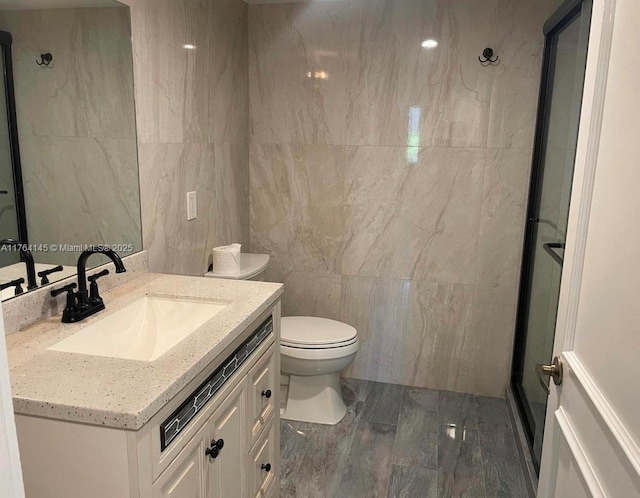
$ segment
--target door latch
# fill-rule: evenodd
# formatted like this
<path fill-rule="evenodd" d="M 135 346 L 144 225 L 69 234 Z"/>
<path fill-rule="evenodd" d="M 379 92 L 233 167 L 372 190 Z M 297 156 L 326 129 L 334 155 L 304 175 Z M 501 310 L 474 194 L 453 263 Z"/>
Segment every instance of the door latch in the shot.
<path fill-rule="evenodd" d="M 544 382 L 544 377 L 547 376 L 553 380 L 554 384 L 558 386 L 562 384 L 563 376 L 563 366 L 562 361 L 559 356 L 555 356 L 551 365 L 536 364 L 537 379 L 548 395 L 550 392 L 548 385 Z"/>

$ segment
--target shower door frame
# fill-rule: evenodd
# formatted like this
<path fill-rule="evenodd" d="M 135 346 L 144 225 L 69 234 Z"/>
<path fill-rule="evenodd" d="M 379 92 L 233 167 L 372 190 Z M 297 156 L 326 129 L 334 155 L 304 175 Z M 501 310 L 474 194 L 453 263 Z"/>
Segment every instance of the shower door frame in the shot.
<path fill-rule="evenodd" d="M 511 377 L 511 386 L 529 448 L 530 453 L 534 455 L 533 448 L 535 430 L 531 423 L 533 415 L 525 400 L 526 396 L 520 384 L 525 358 L 531 290 L 532 263 L 535 246 L 535 225 L 540 204 L 540 193 L 544 172 L 544 158 L 547 142 L 547 135 L 545 131 L 548 127 L 550 115 L 551 98 L 556 57 L 556 48 L 555 39 L 564 28 L 582 14 L 583 5 L 591 0 L 566 0 L 544 24 L 543 32 L 545 38 L 535 131 L 535 136 L 527 208 L 526 225 L 520 276 Z M 537 474 L 540 470 L 540 465 L 536 458 L 531 458 Z"/>

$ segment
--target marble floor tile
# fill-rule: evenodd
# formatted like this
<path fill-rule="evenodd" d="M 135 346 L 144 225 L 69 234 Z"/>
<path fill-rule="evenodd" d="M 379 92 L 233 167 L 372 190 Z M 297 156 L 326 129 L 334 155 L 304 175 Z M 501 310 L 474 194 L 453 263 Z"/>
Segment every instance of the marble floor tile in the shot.
<path fill-rule="evenodd" d="M 289 498 L 359 498 L 382 497 L 425 498 L 438 497 L 461 497 L 482 498 L 490 496 L 526 498 L 526 490 L 504 400 L 426 389 L 386 384 L 354 379 L 342 379 L 342 390 L 347 409 L 346 417 L 335 426 L 281 420 L 281 496 Z"/>
<path fill-rule="evenodd" d="M 295 422 L 286 421 L 282 421 L 281 426 L 281 486 L 283 490 L 293 489 L 295 485 L 295 476 L 303 460 L 309 446 L 310 431 L 298 429 Z"/>
<path fill-rule="evenodd" d="M 422 468 L 393 465 L 392 468 L 387 498 L 429 498 L 437 496 L 437 471 Z"/>
<path fill-rule="evenodd" d="M 438 456 L 438 496 L 447 497 L 467 497 L 473 498 L 485 496 L 481 449 L 477 430 L 456 426 L 442 426 L 439 433 Z"/>
<path fill-rule="evenodd" d="M 295 479 L 291 479 L 288 490 L 289 496 L 304 497 L 327 497 L 338 496 L 337 491 L 342 479 L 342 474 L 349 461 L 349 454 L 355 434 L 352 421 L 347 413 L 346 420 L 335 426 L 324 426 L 314 431 L 309 431 L 309 447 L 296 473 Z"/>
<path fill-rule="evenodd" d="M 393 452 L 393 463 L 397 465 L 437 469 L 438 417 L 438 392 L 431 390 L 404 388 L 402 395 L 402 400 Z"/>
<path fill-rule="evenodd" d="M 504 399 L 484 396 L 475 396 L 475 402 L 479 424 L 482 423 L 496 425 L 509 425 L 509 417 L 506 402 Z"/>
<path fill-rule="evenodd" d="M 359 496 L 371 498 L 378 497 L 386 497 L 391 469 L 392 451 L 397 428 L 393 425 L 376 423 L 360 420 L 355 430 L 355 436 L 353 440 L 346 467 L 343 471 L 342 478 L 335 496 L 346 497 L 352 497 Z"/>
<path fill-rule="evenodd" d="M 354 420 L 359 420 L 366 402 L 370 382 L 358 379 L 344 378 L 341 381 L 342 395 L 346 405 L 347 405 L 347 412 L 352 415 Z"/>
<path fill-rule="evenodd" d="M 402 393 L 402 388 L 400 385 L 371 382 L 367 391 L 367 396 L 363 408 L 361 418 L 365 421 L 382 424 L 390 424 L 397 425 L 399 416 Z"/>
<path fill-rule="evenodd" d="M 439 398 L 438 420 L 441 425 L 462 427 L 467 428 L 477 428 L 477 410 L 474 396 L 469 394 L 444 391 L 439 391 Z"/>
<path fill-rule="evenodd" d="M 487 497 L 526 498 L 528 494 L 517 449 L 510 425 L 497 425 L 481 421 L 478 428 L 482 453 L 482 459 Z"/>

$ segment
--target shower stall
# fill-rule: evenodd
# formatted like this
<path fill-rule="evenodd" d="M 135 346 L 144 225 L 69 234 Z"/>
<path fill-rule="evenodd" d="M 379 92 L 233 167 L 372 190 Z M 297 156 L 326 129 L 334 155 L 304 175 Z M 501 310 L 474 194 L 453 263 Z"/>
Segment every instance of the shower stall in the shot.
<path fill-rule="evenodd" d="M 583 89 L 591 14 L 592 0 L 567 0 L 544 25 L 545 44 L 528 207 L 516 326 L 516 335 L 511 383 L 516 403 L 537 471 L 541 455 L 549 379 L 543 375 L 542 366 L 551 363 L 570 200 Z"/>

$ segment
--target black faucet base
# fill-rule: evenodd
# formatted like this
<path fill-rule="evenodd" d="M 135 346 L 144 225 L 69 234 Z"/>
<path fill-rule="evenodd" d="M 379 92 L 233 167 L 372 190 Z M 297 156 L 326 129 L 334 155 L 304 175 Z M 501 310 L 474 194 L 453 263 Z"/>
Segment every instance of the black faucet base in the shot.
<path fill-rule="evenodd" d="M 103 302 L 98 304 L 92 304 L 89 308 L 77 310 L 71 310 L 68 314 L 66 309 L 63 313 L 62 320 L 63 323 L 74 323 L 79 322 L 92 315 L 106 308 Z"/>

